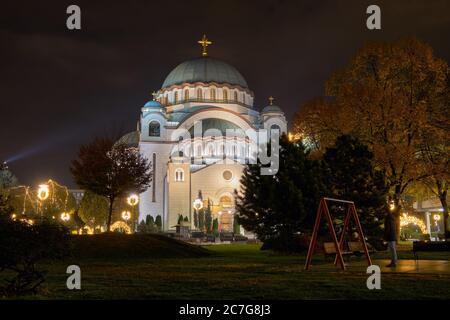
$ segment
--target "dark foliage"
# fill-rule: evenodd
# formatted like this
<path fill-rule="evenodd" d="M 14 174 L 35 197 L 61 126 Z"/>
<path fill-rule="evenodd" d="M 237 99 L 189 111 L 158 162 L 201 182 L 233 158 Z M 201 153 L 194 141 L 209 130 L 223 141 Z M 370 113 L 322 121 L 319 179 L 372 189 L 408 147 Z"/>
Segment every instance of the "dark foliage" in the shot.
<path fill-rule="evenodd" d="M 101 196 L 107 197 L 109 201 L 109 211 L 107 225 L 107 229 L 110 230 L 114 201 L 118 198 L 132 192 L 141 193 L 145 191 L 150 185 L 152 177 L 148 160 L 140 155 L 140 153 L 134 148 L 130 148 L 122 144 L 115 144 L 115 140 L 108 138 L 98 138 L 89 144 L 82 146 L 79 151 L 77 159 L 72 161 L 71 171 L 77 184 L 81 187 Z"/>
<path fill-rule="evenodd" d="M 290 142 L 284 134 L 280 140 L 279 163 L 279 171 L 274 175 L 261 175 L 261 164 L 255 164 L 247 165 L 241 178 L 242 194 L 235 193 L 238 216 L 238 222 L 247 230 L 255 232 L 259 239 L 264 242 L 264 248 L 285 251 L 298 251 L 295 239 L 297 233 L 304 232 L 311 228 L 318 202 L 323 193 L 323 189 L 320 178 L 320 169 L 317 162 L 309 159 L 307 151 L 301 142 Z"/>
<path fill-rule="evenodd" d="M 382 227 L 387 210 L 387 203 L 386 198 L 388 191 L 383 172 L 375 169 L 374 158 L 373 153 L 363 144 L 357 139 L 348 135 L 344 135 L 337 138 L 334 146 L 326 150 L 322 160 L 323 168 L 323 176 L 329 187 L 329 195 L 334 198 L 354 201 L 365 235 L 374 246 L 378 246 L 382 241 L 383 231 Z M 335 218 L 342 220 L 345 212 L 338 207 L 334 206 L 332 208 Z"/>
<path fill-rule="evenodd" d="M 34 225 L 30 225 L 24 222 L 12 220 L 7 216 L 3 214 L 0 217 L 0 271 L 5 271 L 12 272 L 13 276 L 7 279 L 0 287 L 0 296 L 14 296 L 36 294 L 42 284 L 45 280 L 45 271 L 38 269 L 37 263 L 47 259 L 61 259 L 69 254 L 69 232 L 65 227 L 59 224 L 46 220 Z"/>

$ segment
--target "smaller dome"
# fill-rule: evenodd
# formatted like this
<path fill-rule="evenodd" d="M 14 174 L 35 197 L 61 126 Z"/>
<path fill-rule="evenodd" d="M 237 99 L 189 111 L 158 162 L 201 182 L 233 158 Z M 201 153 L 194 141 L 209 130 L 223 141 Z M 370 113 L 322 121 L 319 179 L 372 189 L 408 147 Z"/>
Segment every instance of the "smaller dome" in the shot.
<path fill-rule="evenodd" d="M 278 106 L 274 105 L 269 105 L 264 108 L 263 107 L 262 113 L 283 113 L 283 112 Z"/>
<path fill-rule="evenodd" d="M 155 100 L 151 100 L 146 103 L 145 103 L 144 107 L 147 108 L 163 108 L 163 107 L 160 102 L 159 102 Z"/>
<path fill-rule="evenodd" d="M 139 145 L 139 133 L 138 131 L 134 131 L 129 133 L 128 133 L 121 137 L 115 144 L 115 145 L 119 144 L 123 144 L 127 146 L 128 147 L 138 147 Z"/>

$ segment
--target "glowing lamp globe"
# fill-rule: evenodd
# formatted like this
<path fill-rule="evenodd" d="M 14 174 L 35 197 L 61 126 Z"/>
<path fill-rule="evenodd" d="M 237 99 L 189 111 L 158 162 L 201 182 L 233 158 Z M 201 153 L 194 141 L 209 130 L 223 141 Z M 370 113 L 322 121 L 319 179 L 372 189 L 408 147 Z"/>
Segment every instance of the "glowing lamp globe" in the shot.
<path fill-rule="evenodd" d="M 122 214 L 122 219 L 126 221 L 127 221 L 131 218 L 131 214 L 130 211 L 123 211 Z"/>
<path fill-rule="evenodd" d="M 69 221 L 70 219 L 70 214 L 65 212 L 63 212 L 60 217 L 62 221 L 63 220 L 65 222 Z"/>
<path fill-rule="evenodd" d="M 127 203 L 131 206 L 135 206 L 139 203 L 139 199 L 138 195 L 134 194 L 130 195 L 127 199 Z"/>
<path fill-rule="evenodd" d="M 49 186 L 46 184 L 40 184 L 38 188 L 37 195 L 39 199 L 39 200 L 43 201 L 47 199 L 49 196 Z"/>
<path fill-rule="evenodd" d="M 201 210 L 203 207 L 203 201 L 200 199 L 195 199 L 193 203 L 193 208 L 197 210 Z"/>

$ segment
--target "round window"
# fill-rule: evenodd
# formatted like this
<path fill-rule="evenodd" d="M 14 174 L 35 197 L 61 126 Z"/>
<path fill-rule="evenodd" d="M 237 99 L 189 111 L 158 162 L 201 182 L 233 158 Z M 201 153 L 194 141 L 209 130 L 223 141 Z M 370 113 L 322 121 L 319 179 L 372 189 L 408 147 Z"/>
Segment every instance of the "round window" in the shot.
<path fill-rule="evenodd" d="M 232 179 L 233 175 L 231 171 L 227 170 L 223 172 L 223 178 L 228 181 Z"/>

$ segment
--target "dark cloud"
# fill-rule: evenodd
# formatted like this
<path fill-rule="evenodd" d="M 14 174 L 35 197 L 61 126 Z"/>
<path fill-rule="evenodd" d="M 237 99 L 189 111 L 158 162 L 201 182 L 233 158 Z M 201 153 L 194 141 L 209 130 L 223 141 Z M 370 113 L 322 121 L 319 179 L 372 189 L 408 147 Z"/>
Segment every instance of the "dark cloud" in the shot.
<path fill-rule="evenodd" d="M 450 60 L 450 28 L 449 1 L 440 0 L 428 1 L 375 1 L 382 8 L 382 31 L 370 31 L 365 28 L 366 8 L 374 1 L 310 1 L 288 0 L 167 1 L 54 1 L 16 1 L 3 4 L 0 20 L 1 111 L 0 136 L 0 159 L 24 156 L 10 164 L 23 183 L 34 184 L 49 177 L 73 186 L 68 167 L 79 145 L 115 126 L 122 126 L 130 131 L 135 128 L 141 105 L 151 97 L 150 92 L 160 87 L 166 75 L 181 61 L 200 55 L 196 40 L 205 32 L 214 42 L 210 54 L 237 66 L 256 95 L 256 108 L 265 107 L 267 96 L 274 95 L 290 120 L 303 103 L 322 93 L 324 82 L 333 71 L 343 67 L 359 47 L 370 41 L 382 40 L 391 41 L 404 36 L 415 36 L 429 43 L 435 50 L 437 56 Z M 82 31 L 68 31 L 65 26 L 67 6 L 74 3 L 82 8 Z"/>

